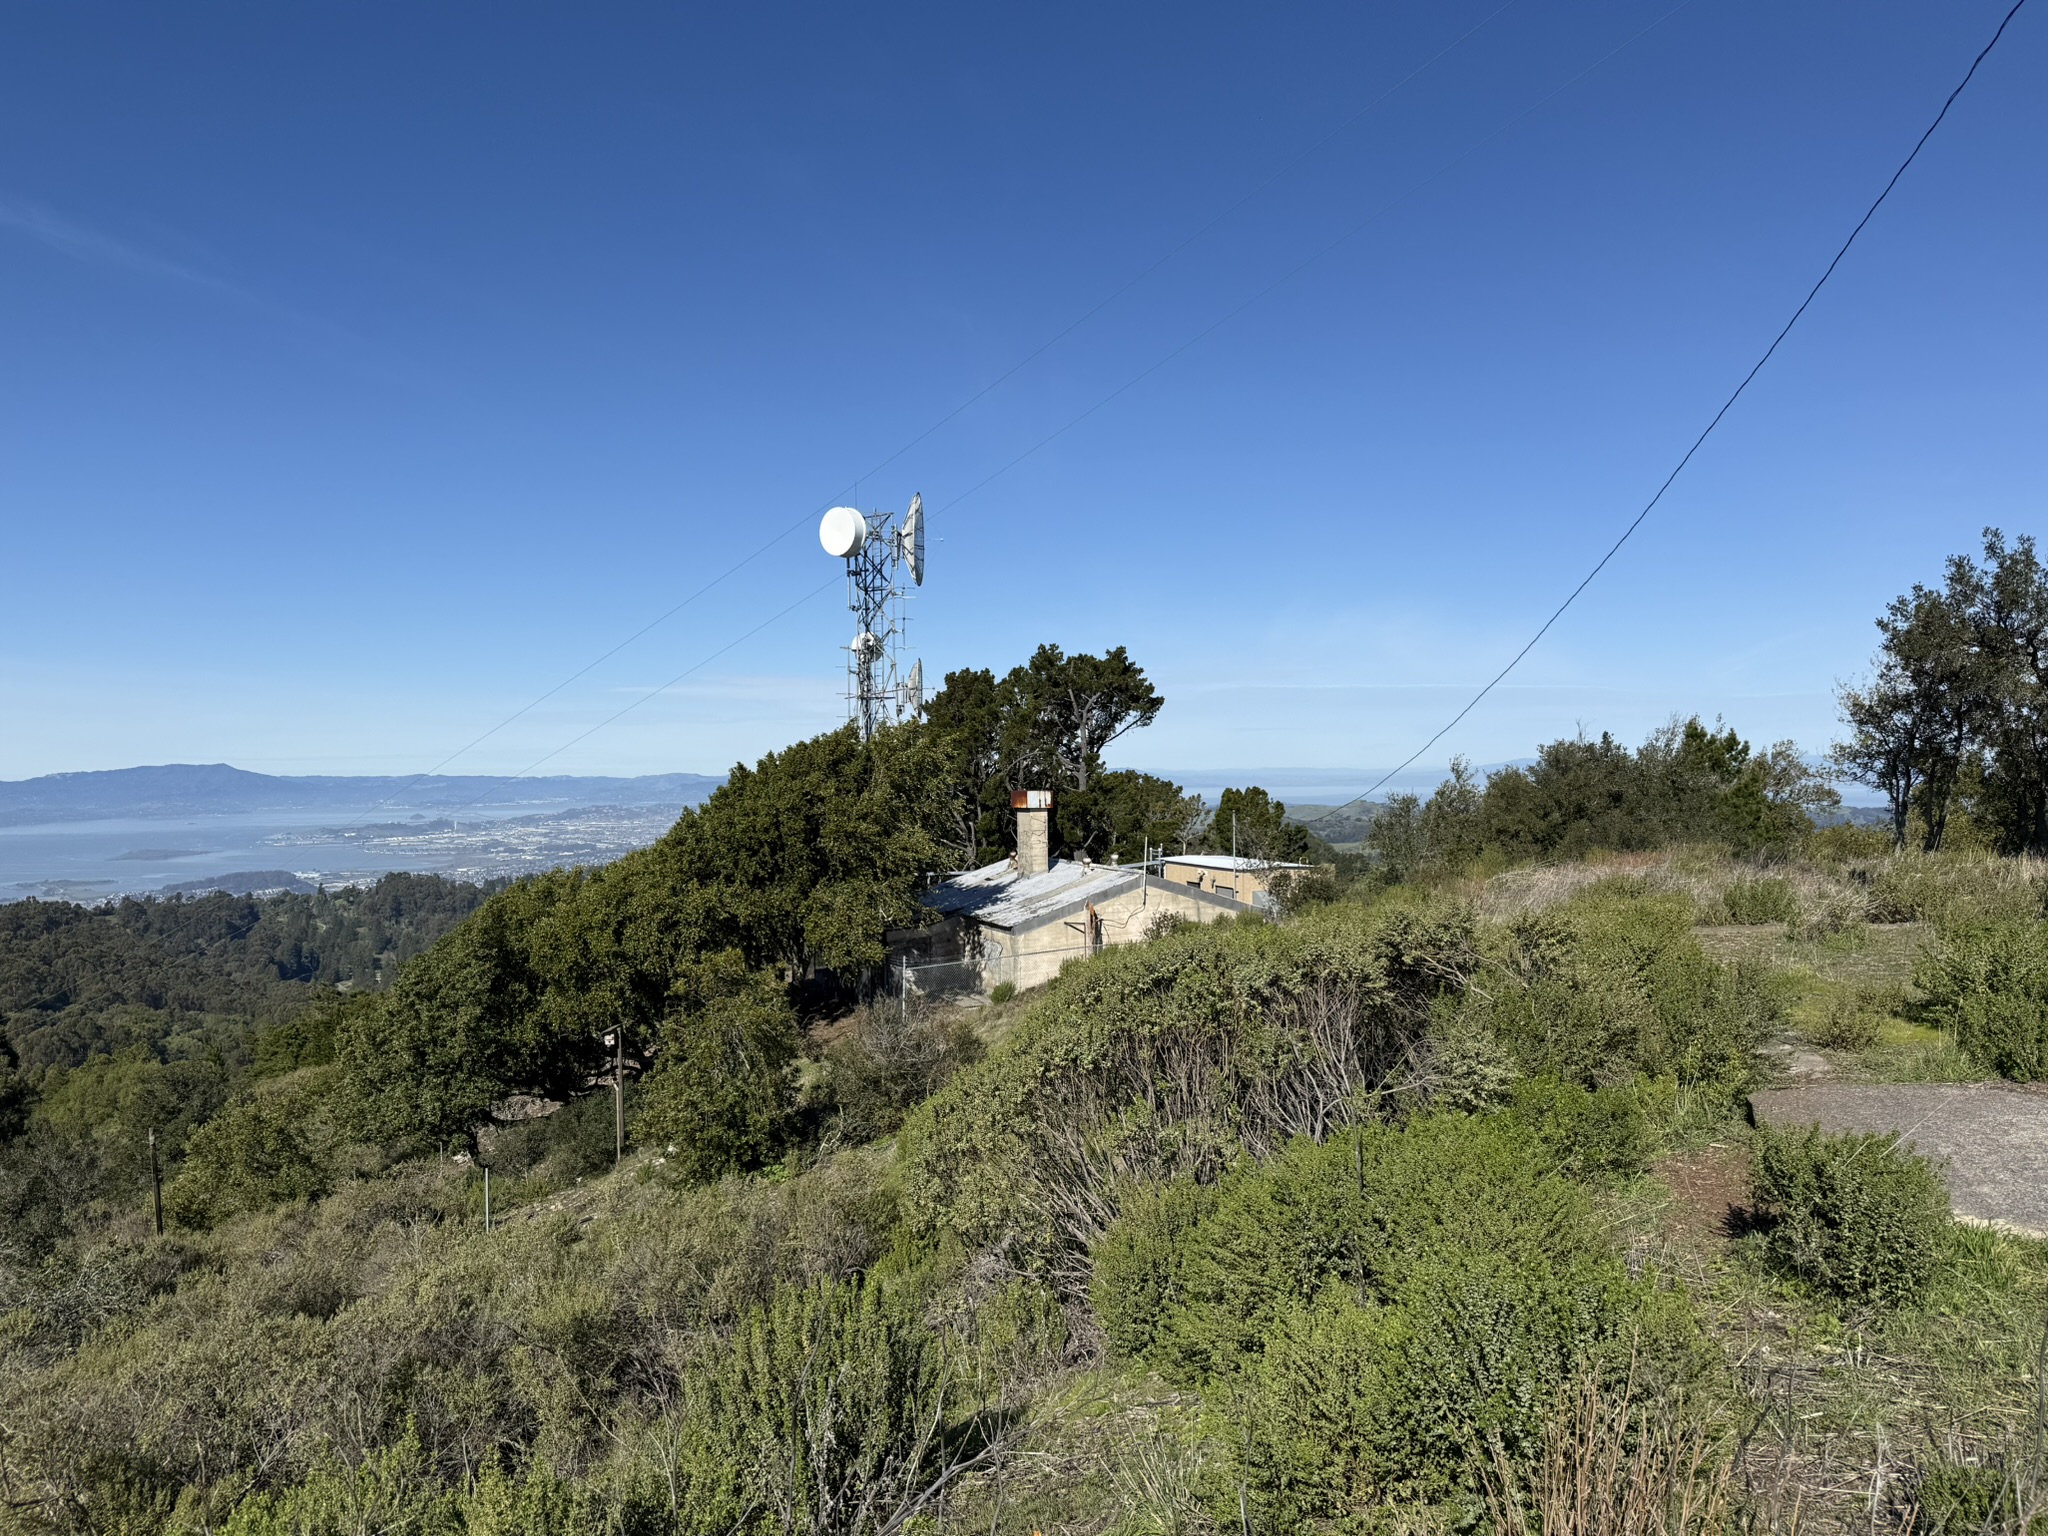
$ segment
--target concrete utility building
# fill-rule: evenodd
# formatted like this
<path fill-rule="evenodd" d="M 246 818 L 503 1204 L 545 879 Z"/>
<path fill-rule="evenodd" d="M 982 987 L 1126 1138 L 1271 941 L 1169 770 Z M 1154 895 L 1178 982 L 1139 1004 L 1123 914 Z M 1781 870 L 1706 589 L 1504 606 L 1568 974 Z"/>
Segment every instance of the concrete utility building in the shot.
<path fill-rule="evenodd" d="M 913 991 L 988 991 L 1007 981 L 1021 990 L 1053 979 L 1067 960 L 1146 938 L 1155 922 L 1167 913 L 1200 923 L 1255 910 L 1254 903 L 1187 880 L 1176 882 L 1148 872 L 1143 866 L 1050 859 L 1050 791 L 1021 791 L 1012 796 L 1017 816 L 1017 856 L 945 880 L 920 898 L 935 920 L 928 926 L 891 935 L 891 965 L 900 984 Z"/>
<path fill-rule="evenodd" d="M 1272 886 L 1280 877 L 1313 873 L 1313 867 L 1303 863 L 1261 861 L 1242 856 L 1197 854 L 1165 857 L 1161 862 L 1161 877 L 1168 882 L 1223 895 L 1263 909 L 1272 906 Z"/>

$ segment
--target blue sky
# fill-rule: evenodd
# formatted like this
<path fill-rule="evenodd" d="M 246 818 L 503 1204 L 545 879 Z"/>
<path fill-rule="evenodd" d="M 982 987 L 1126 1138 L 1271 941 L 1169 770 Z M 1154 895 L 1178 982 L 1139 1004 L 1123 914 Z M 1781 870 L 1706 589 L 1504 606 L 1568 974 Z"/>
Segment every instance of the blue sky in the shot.
<path fill-rule="evenodd" d="M 838 721 L 848 614 L 810 527 L 834 500 L 897 509 L 918 489 L 932 512 L 931 578 L 912 609 L 926 673 L 1021 660 L 1037 642 L 1129 647 L 1170 701 L 1124 761 L 1179 769 L 1376 767 L 1402 759 L 1516 649 L 1639 507 L 1787 315 L 1988 36 L 2005 4 L 1435 0 L 1401 7 L 15 6 L 0 24 L 0 478 L 10 598 L 0 628 L 0 777 L 164 761 L 227 761 L 272 772 L 416 772 L 432 767 L 785 529 L 795 530 L 703 597 L 448 767 L 516 772 L 797 602 L 679 685 L 545 760 L 549 772 L 712 771 Z M 1834 683 L 1865 665 L 1877 609 L 1989 524 L 2033 532 L 2048 481 L 2042 284 L 2048 14 L 2025 13 L 1784 350 L 1638 536 L 1508 684 L 1432 754 L 1501 761 L 1582 725 L 1636 737 L 1674 711 L 1722 714 L 1752 737 L 1826 744 Z M 891 455 L 1119 290 L 1113 301 L 906 453 Z"/>

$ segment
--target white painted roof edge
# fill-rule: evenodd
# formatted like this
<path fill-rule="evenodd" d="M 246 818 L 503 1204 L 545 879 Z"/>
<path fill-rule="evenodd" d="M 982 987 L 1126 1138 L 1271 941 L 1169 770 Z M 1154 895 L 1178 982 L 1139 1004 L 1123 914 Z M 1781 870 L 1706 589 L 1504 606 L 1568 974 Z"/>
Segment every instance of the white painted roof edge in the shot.
<path fill-rule="evenodd" d="M 1284 861 L 1265 861 L 1243 856 L 1204 854 L 1168 855 L 1162 857 L 1161 864 L 1179 864 L 1198 868 L 1228 870 L 1234 872 L 1256 872 L 1264 870 L 1305 870 L 1313 867 L 1307 864 Z"/>

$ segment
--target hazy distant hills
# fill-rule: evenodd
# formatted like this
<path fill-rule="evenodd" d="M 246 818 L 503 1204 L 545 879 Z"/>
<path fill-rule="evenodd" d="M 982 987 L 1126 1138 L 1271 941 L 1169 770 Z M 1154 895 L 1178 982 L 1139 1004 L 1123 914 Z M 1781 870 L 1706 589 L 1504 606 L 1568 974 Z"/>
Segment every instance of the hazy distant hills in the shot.
<path fill-rule="evenodd" d="M 682 773 L 630 777 L 562 776 L 506 780 L 492 776 L 274 776 L 241 770 L 225 764 L 193 765 L 176 764 L 59 774 L 18 781 L 0 781 L 0 825 L 14 826 L 49 822 L 359 808 L 380 803 L 395 809 L 440 810 L 554 804 L 678 807 L 701 802 L 724 777 Z"/>
<path fill-rule="evenodd" d="M 1365 839 L 1375 815 L 1384 807 L 1375 801 L 1354 801 L 1347 805 L 1335 807 L 1303 803 L 1289 805 L 1287 819 L 1305 826 L 1331 845 L 1355 845 Z"/>

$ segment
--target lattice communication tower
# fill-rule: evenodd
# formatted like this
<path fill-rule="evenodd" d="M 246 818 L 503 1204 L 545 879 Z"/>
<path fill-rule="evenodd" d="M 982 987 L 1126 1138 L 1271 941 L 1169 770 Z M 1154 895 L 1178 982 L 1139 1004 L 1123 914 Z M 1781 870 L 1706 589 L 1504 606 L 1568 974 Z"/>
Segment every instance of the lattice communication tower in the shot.
<path fill-rule="evenodd" d="M 823 514 L 818 535 L 827 554 L 845 560 L 850 606 L 856 621 L 856 634 L 848 649 L 848 717 L 859 725 L 864 741 L 880 726 L 910 719 L 923 706 L 922 661 L 913 662 L 907 675 L 899 674 L 899 652 L 907 626 L 903 573 L 907 570 L 913 585 L 921 586 L 925 567 L 925 537 L 921 495 L 914 495 L 900 524 L 893 524 L 885 513 L 863 513 L 853 507 L 834 507 Z"/>

